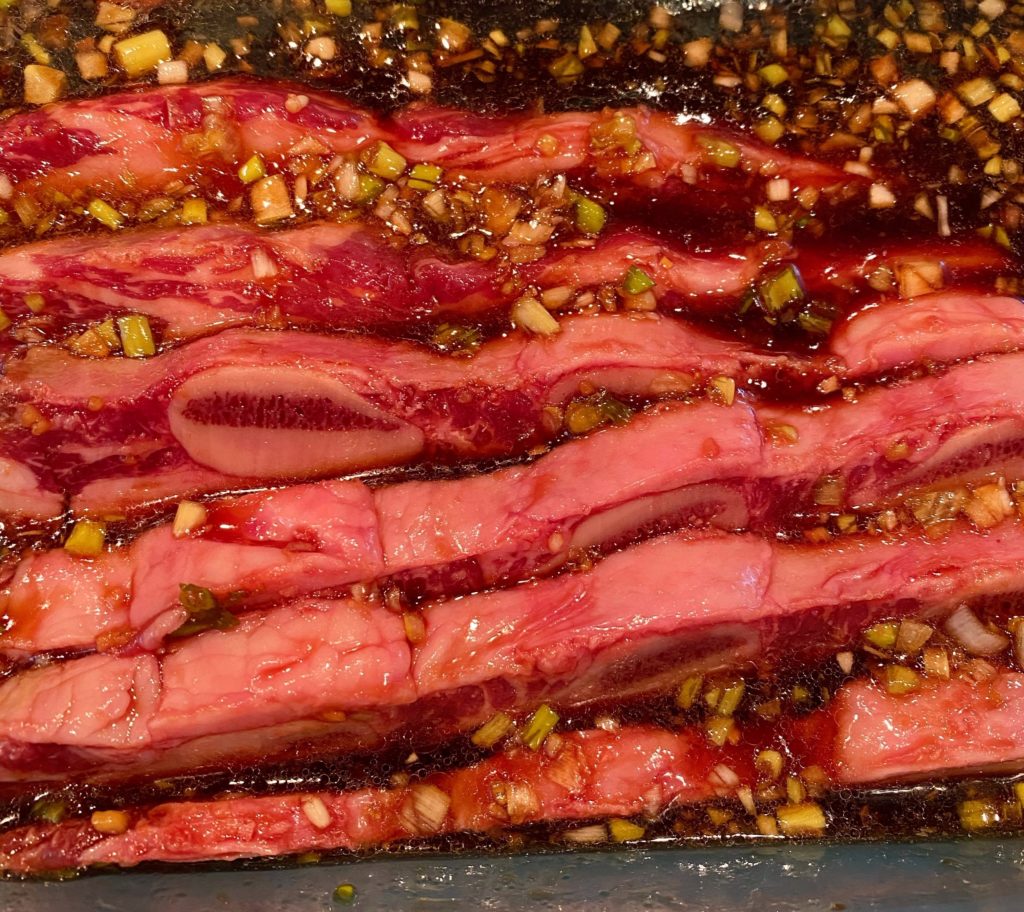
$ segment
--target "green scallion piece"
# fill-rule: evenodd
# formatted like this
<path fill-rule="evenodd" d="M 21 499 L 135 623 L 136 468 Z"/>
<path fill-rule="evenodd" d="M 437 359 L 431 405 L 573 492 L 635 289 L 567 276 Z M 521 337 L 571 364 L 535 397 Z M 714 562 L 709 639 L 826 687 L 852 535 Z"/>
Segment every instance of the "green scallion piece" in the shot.
<path fill-rule="evenodd" d="M 438 326 L 432 335 L 432 343 L 438 350 L 450 354 L 459 354 L 468 355 L 474 353 L 480 346 L 483 338 L 478 327 L 459 324 L 443 323 Z"/>
<path fill-rule="evenodd" d="M 480 748 L 489 749 L 499 742 L 508 732 L 512 726 L 512 720 L 505 712 L 498 712 L 479 728 L 471 737 L 472 744 Z"/>
<path fill-rule="evenodd" d="M 377 198 L 384 189 L 385 185 L 381 179 L 371 174 L 359 174 L 359 189 L 356 202 L 362 204 L 366 204 L 371 202 Z"/>
<path fill-rule="evenodd" d="M 205 587 L 192 584 L 179 584 L 179 603 L 188 612 L 189 618 L 170 635 L 175 638 L 187 637 L 210 629 L 227 630 L 235 627 L 239 623 L 237 617 L 218 602 L 211 590 Z M 227 602 L 231 603 L 230 596 Z"/>
<path fill-rule="evenodd" d="M 343 883 L 336 887 L 332 894 L 332 902 L 339 904 L 349 904 L 353 903 L 356 897 L 356 888 L 350 883 Z"/>
<path fill-rule="evenodd" d="M 758 70 L 758 74 L 770 87 L 775 87 L 787 81 L 788 77 L 788 73 L 784 67 L 776 62 L 763 67 Z"/>
<path fill-rule="evenodd" d="M 108 319 L 92 327 L 98 337 L 111 353 L 121 348 L 121 341 L 114 323 L 113 319 Z"/>
<path fill-rule="evenodd" d="M 638 295 L 652 288 L 655 284 L 654 280 L 644 270 L 637 266 L 631 266 L 626 272 L 622 283 L 622 287 L 625 292 L 630 295 Z"/>
<path fill-rule="evenodd" d="M 522 742 L 532 750 L 537 751 L 551 732 L 552 732 L 559 720 L 559 715 L 546 704 L 542 704 L 531 717 L 521 735 Z"/>
<path fill-rule="evenodd" d="M 208 209 L 206 200 L 194 198 L 186 200 L 183 204 L 180 219 L 181 223 L 185 225 L 193 225 L 206 224 L 208 220 Z"/>
<path fill-rule="evenodd" d="M 407 160 L 387 143 L 380 140 L 375 146 L 370 160 L 367 166 L 370 172 L 386 180 L 395 180 L 406 170 Z"/>
<path fill-rule="evenodd" d="M 74 526 L 64 544 L 64 549 L 75 556 L 86 557 L 96 557 L 102 553 L 105 543 L 105 527 L 103 523 L 90 520 L 79 520 Z"/>
<path fill-rule="evenodd" d="M 259 154 L 255 154 L 241 166 L 238 171 L 239 178 L 243 183 L 248 184 L 256 182 L 266 176 L 266 169 L 263 160 Z"/>
<path fill-rule="evenodd" d="M 217 607 L 213 592 L 208 588 L 192 584 L 180 584 L 179 591 L 179 602 L 191 615 L 211 610 Z"/>
<path fill-rule="evenodd" d="M 676 696 L 676 703 L 681 709 L 688 710 L 693 708 L 700 694 L 703 685 L 704 679 L 703 675 L 699 674 L 690 676 L 683 681 L 678 690 Z"/>
<path fill-rule="evenodd" d="M 799 314 L 797 320 L 802 329 L 809 333 L 825 335 L 829 333 L 833 324 L 833 320 L 828 317 L 812 311 L 806 311 Z"/>
<path fill-rule="evenodd" d="M 410 188 L 426 192 L 435 189 L 443 174 L 443 169 L 439 166 L 426 163 L 418 163 L 411 169 L 408 182 Z"/>
<path fill-rule="evenodd" d="M 578 397 L 570 401 L 565 410 L 564 423 L 567 430 L 573 434 L 583 434 L 608 424 L 619 425 L 626 423 L 633 416 L 633 408 L 603 391 L 584 397 Z"/>
<path fill-rule="evenodd" d="M 643 838 L 646 832 L 645 827 L 636 824 L 631 821 L 619 818 L 613 818 L 608 823 L 609 832 L 613 841 L 619 843 L 623 843 L 635 841 Z"/>
<path fill-rule="evenodd" d="M 352 0 L 326 0 L 325 5 L 326 11 L 335 16 L 346 17 L 352 14 Z"/>
<path fill-rule="evenodd" d="M 741 153 L 738 147 L 724 140 L 709 136 L 699 136 L 698 141 L 704 150 L 708 159 L 719 167 L 734 168 L 739 166 L 741 159 Z"/>
<path fill-rule="evenodd" d="M 904 695 L 914 691 L 920 686 L 920 679 L 917 673 L 911 668 L 900 665 L 890 665 L 885 668 L 885 681 L 887 690 L 894 695 Z"/>
<path fill-rule="evenodd" d="M 95 219 L 112 230 L 120 228 L 123 222 L 123 216 L 114 207 L 102 200 L 98 199 L 93 199 L 87 207 L 87 212 Z"/>
<path fill-rule="evenodd" d="M 898 634 L 898 624 L 895 622 L 880 622 L 868 628 L 864 634 L 864 638 L 874 646 L 880 649 L 889 649 L 894 648 Z"/>
<path fill-rule="evenodd" d="M 764 309 L 771 314 L 777 314 L 788 306 L 804 299 L 805 295 L 802 281 L 794 265 L 787 265 L 784 269 L 758 282 L 758 293 Z"/>
<path fill-rule="evenodd" d="M 129 315 L 117 318 L 117 324 L 123 350 L 126 356 L 136 358 L 143 358 L 153 356 L 156 350 L 152 330 L 147 317 L 143 315 Z"/>
<path fill-rule="evenodd" d="M 575 221 L 577 229 L 582 233 L 589 235 L 598 235 L 603 229 L 607 220 L 607 214 L 603 206 L 593 200 L 583 196 L 577 196 L 575 200 Z"/>
<path fill-rule="evenodd" d="M 30 813 L 31 819 L 52 824 L 58 824 L 67 816 L 67 804 L 61 798 L 43 797 L 33 803 Z"/>

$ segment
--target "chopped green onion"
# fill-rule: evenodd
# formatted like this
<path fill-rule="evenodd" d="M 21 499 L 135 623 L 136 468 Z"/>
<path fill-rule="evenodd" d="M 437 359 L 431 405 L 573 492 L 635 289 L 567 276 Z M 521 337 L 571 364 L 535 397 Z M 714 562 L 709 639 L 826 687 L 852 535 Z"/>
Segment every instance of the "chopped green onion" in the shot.
<path fill-rule="evenodd" d="M 96 325 L 92 328 L 98 336 L 111 352 L 120 349 L 121 345 L 121 340 L 115 328 L 113 319 L 108 319 Z"/>
<path fill-rule="evenodd" d="M 758 291 L 760 299 L 766 311 L 771 314 L 777 314 L 783 310 L 789 305 L 803 300 L 805 293 L 800 276 L 794 265 L 788 265 L 780 271 L 758 283 Z"/>
<path fill-rule="evenodd" d="M 775 87 L 787 81 L 788 79 L 788 74 L 785 68 L 776 62 L 763 67 L 758 70 L 758 75 L 770 86 Z"/>
<path fill-rule="evenodd" d="M 1004 227 L 990 224 L 977 229 L 977 234 L 984 238 L 993 240 L 1001 246 L 1009 250 L 1011 246 L 1008 234 Z"/>
<path fill-rule="evenodd" d="M 351 883 L 343 883 L 336 887 L 332 895 L 332 901 L 339 904 L 349 904 L 355 901 L 356 893 L 356 888 Z"/>
<path fill-rule="evenodd" d="M 776 814 L 781 831 L 785 834 L 790 835 L 805 833 L 815 833 L 823 831 L 827 825 L 827 820 L 821 807 L 813 802 L 804 802 L 784 805 L 778 808 Z"/>
<path fill-rule="evenodd" d="M 715 716 L 704 721 L 705 733 L 709 740 L 718 747 L 722 747 L 728 739 L 733 729 L 733 722 L 730 717 Z"/>
<path fill-rule="evenodd" d="M 537 751 L 559 721 L 559 715 L 546 704 L 542 704 L 529 720 L 521 736 L 522 742 L 532 750 Z"/>
<path fill-rule="evenodd" d="M 704 149 L 709 160 L 720 167 L 731 168 L 739 167 L 741 158 L 741 153 L 738 147 L 724 140 L 708 136 L 700 136 L 697 141 Z"/>
<path fill-rule="evenodd" d="M 163 31 L 157 29 L 116 42 L 113 47 L 113 51 L 119 65 L 131 77 L 138 77 L 156 68 L 159 63 L 169 60 L 173 57 L 167 36 Z"/>
<path fill-rule="evenodd" d="M 598 47 L 591 30 L 587 25 L 583 25 L 580 30 L 579 39 L 577 45 L 577 54 L 581 60 L 598 53 Z"/>
<path fill-rule="evenodd" d="M 577 229 L 584 234 L 593 235 L 599 234 L 603 229 L 607 220 L 607 214 L 602 205 L 584 196 L 577 196 L 575 200 L 575 221 Z"/>
<path fill-rule="evenodd" d="M 95 199 L 88 204 L 87 212 L 94 218 L 112 230 L 120 228 L 123 222 L 123 216 L 114 207 L 102 200 Z"/>
<path fill-rule="evenodd" d="M 646 830 L 644 827 L 627 820 L 618 818 L 614 818 L 609 821 L 608 826 L 612 840 L 618 843 L 632 842 L 641 839 L 645 834 Z"/>
<path fill-rule="evenodd" d="M 886 685 L 888 692 L 894 695 L 903 695 L 915 691 L 918 687 L 920 682 L 919 677 L 915 671 L 908 667 L 899 665 L 891 665 L 885 668 Z"/>
<path fill-rule="evenodd" d="M 779 118 L 774 116 L 769 116 L 759 121 L 754 130 L 758 137 L 766 143 L 773 144 L 779 140 L 785 133 L 785 126 Z"/>
<path fill-rule="evenodd" d="M 179 603 L 188 613 L 189 619 L 169 635 L 175 638 L 187 637 L 209 629 L 228 630 L 238 625 L 238 618 L 219 604 L 210 589 L 192 584 L 181 584 L 179 588 Z M 233 600 L 229 598 L 229 603 Z"/>
<path fill-rule="evenodd" d="M 394 28 L 405 30 L 418 30 L 419 26 L 419 22 L 418 13 L 415 6 L 408 4 L 401 4 L 391 7 L 391 22 Z"/>
<path fill-rule="evenodd" d="M 1020 116 L 1021 112 L 1021 107 L 1019 102 L 1010 94 L 1003 92 L 997 96 L 989 103 L 988 108 L 989 112 L 995 119 L 1001 123 L 1005 123 Z"/>
<path fill-rule="evenodd" d="M 30 54 L 37 64 L 48 66 L 52 63 L 51 56 L 35 37 L 31 34 L 24 34 L 21 39 L 22 44 L 26 51 Z"/>
<path fill-rule="evenodd" d="M 560 331 L 560 325 L 557 319 L 548 312 L 537 298 L 528 295 L 521 298 L 514 303 L 510 315 L 513 323 L 520 328 L 537 335 L 552 335 Z"/>
<path fill-rule="evenodd" d="M 754 224 L 756 229 L 768 233 L 773 233 L 778 231 L 778 225 L 776 217 L 767 207 L 761 206 L 756 206 L 754 214 Z"/>
<path fill-rule="evenodd" d="M 776 750 L 769 749 L 760 751 L 755 760 L 755 766 L 764 773 L 771 779 L 778 779 L 781 774 L 784 763 L 784 759 L 781 753 Z"/>
<path fill-rule="evenodd" d="M 384 182 L 374 175 L 366 174 L 359 174 L 359 185 L 358 194 L 354 202 L 363 204 L 371 202 L 383 191 L 385 186 Z"/>
<path fill-rule="evenodd" d="M 1001 822 L 1000 810 L 993 802 L 979 799 L 963 800 L 958 807 L 958 813 L 962 826 L 968 830 L 981 830 L 995 826 Z"/>
<path fill-rule="evenodd" d="M 480 330 L 476 327 L 457 324 L 443 323 L 437 327 L 432 336 L 432 343 L 440 351 L 451 354 L 471 354 L 479 348 L 482 340 Z"/>
<path fill-rule="evenodd" d="M 52 824 L 58 824 L 64 819 L 67 813 L 67 803 L 61 799 L 55 798 L 43 797 L 33 803 L 30 814 L 32 819 Z"/>
<path fill-rule="evenodd" d="M 117 324 L 124 352 L 128 357 L 139 358 L 149 357 L 155 354 L 155 344 L 148 318 L 144 315 L 131 315 L 118 318 Z"/>
<path fill-rule="evenodd" d="M 554 60 L 548 65 L 548 70 L 551 75 L 557 79 L 566 81 L 574 79 L 584 72 L 584 64 L 577 55 L 571 52 L 567 52 Z"/>
<path fill-rule="evenodd" d="M 86 557 L 96 557 L 102 553 L 105 542 L 105 524 L 90 520 L 78 520 L 64 544 L 64 549 L 75 556 Z"/>
<path fill-rule="evenodd" d="M 400 176 L 405 170 L 407 162 L 404 157 L 385 142 L 381 141 L 375 145 L 370 161 L 367 166 L 370 172 L 387 180 L 393 180 Z"/>
<path fill-rule="evenodd" d="M 708 386 L 708 393 L 711 399 L 716 402 L 723 405 L 730 406 L 734 403 L 736 394 L 736 382 L 734 378 L 723 376 L 716 376 L 709 381 Z"/>
<path fill-rule="evenodd" d="M 825 31 L 827 36 L 834 39 L 842 39 L 849 38 L 852 34 L 849 26 L 843 18 L 837 14 L 831 16 L 827 22 Z"/>
<path fill-rule="evenodd" d="M 603 390 L 593 395 L 573 399 L 566 407 L 564 418 L 565 427 L 571 434 L 583 434 L 608 424 L 619 425 L 626 423 L 633 416 L 633 409 Z"/>
<path fill-rule="evenodd" d="M 208 220 L 208 211 L 206 201 L 201 199 L 188 199 L 183 203 L 180 220 L 183 225 L 190 225 L 205 224 Z"/>
<path fill-rule="evenodd" d="M 493 716 L 472 735 L 471 740 L 474 745 L 480 748 L 489 749 L 501 740 L 508 732 L 512 725 L 512 719 L 503 712 L 498 712 Z"/>
<path fill-rule="evenodd" d="M 899 627 L 898 623 L 894 622 L 882 622 L 869 627 L 864 634 L 864 638 L 871 644 L 880 649 L 890 649 L 894 647 L 897 639 Z"/>
<path fill-rule="evenodd" d="M 266 170 L 264 162 L 259 154 L 254 154 L 251 158 L 244 163 L 238 170 L 238 177 L 244 184 L 249 184 L 261 179 L 266 176 Z"/>
<path fill-rule="evenodd" d="M 715 708 L 716 713 L 721 716 L 729 716 L 733 715 L 741 702 L 745 692 L 745 684 L 743 680 L 739 679 L 725 688 Z"/>
<path fill-rule="evenodd" d="M 676 703 L 678 707 L 685 710 L 689 710 L 694 706 L 699 695 L 703 684 L 703 675 L 693 675 L 684 680 L 676 694 Z"/>
<path fill-rule="evenodd" d="M 213 610 L 216 606 L 216 602 L 212 592 L 209 588 L 199 586 L 192 584 L 181 584 L 179 588 L 179 603 L 191 614 Z"/>
<path fill-rule="evenodd" d="M 823 335 L 829 333 L 833 324 L 833 320 L 826 316 L 810 311 L 804 311 L 799 314 L 797 319 L 799 324 L 806 332 Z"/>
<path fill-rule="evenodd" d="M 440 166 L 424 163 L 418 163 L 411 169 L 408 182 L 408 186 L 413 189 L 423 191 L 429 191 L 435 189 L 443 174 L 443 170 Z"/>
<path fill-rule="evenodd" d="M 639 295 L 655 286 L 655 282 L 644 270 L 637 266 L 631 266 L 626 272 L 622 283 L 622 287 L 625 292 L 630 295 Z"/>

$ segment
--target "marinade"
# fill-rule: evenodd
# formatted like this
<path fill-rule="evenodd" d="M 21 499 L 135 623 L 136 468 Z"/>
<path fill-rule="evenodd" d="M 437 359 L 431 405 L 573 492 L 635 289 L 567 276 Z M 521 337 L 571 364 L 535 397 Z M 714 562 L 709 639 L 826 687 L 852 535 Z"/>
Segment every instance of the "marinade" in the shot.
<path fill-rule="evenodd" d="M 684 13 L 636 2 L 477 5 L 309 0 L 10 4 L 0 11 L 0 867 L 7 875 L 57 877 L 135 865 L 306 863 L 380 852 L 571 849 L 734 840 L 883 839 L 1024 830 L 1024 409 L 1020 248 L 1024 7 L 1003 1 L 863 0 L 749 7 L 732 0 Z"/>

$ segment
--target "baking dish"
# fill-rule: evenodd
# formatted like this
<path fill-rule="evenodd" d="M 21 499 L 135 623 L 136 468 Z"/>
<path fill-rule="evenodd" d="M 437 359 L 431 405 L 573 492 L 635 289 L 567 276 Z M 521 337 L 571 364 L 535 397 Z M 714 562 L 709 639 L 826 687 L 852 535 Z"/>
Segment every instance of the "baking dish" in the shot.
<path fill-rule="evenodd" d="M 358 902 L 399 908 L 482 902 L 490 908 L 517 908 L 526 904 L 553 908 L 658 906 L 716 908 L 827 906 L 923 908 L 978 908 L 984 895 L 985 908 L 1008 909 L 1018 882 L 1021 844 L 979 840 L 948 843 L 884 843 L 709 846 L 643 847 L 633 851 L 535 854 L 519 856 L 390 856 L 353 863 L 289 869 L 147 873 L 85 879 L 75 884 L 2 884 L 0 894 L 11 909 L 43 908 L 56 901 L 68 909 L 109 907 L 190 908 L 321 908 L 339 881 L 354 883 Z M 563 86 L 552 91 L 550 105 L 569 108 L 640 100 L 682 109 L 687 102 L 669 86 L 639 79 L 632 85 L 606 86 L 581 94 Z M 641 4 L 520 4 L 481 14 L 493 25 L 550 15 L 567 24 L 599 18 L 635 18 Z M 218 18 L 243 13 L 252 3 L 208 11 L 212 30 Z M 487 89 L 478 87 L 468 104 L 487 104 Z M 474 11 L 457 2 L 451 11 L 473 19 Z M 689 8 L 669 6 L 670 12 L 685 17 Z M 692 11 L 705 22 L 710 7 Z"/>

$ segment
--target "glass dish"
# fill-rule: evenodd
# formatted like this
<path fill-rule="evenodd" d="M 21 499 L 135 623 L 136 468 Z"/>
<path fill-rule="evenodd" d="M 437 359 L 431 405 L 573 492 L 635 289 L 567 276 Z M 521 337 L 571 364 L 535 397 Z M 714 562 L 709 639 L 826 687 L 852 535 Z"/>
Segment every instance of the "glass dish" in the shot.
<path fill-rule="evenodd" d="M 529 909 L 533 912 L 589 912 L 673 909 L 688 912 L 786 912 L 790 910 L 924 912 L 1017 912 L 1024 894 L 1024 839 L 970 839 L 944 842 L 756 845 L 533 854 L 520 856 L 388 856 L 341 864 L 243 871 L 212 870 L 100 875 L 66 883 L 0 883 L 0 907 L 6 912 L 318 912 L 343 909 L 424 912 L 435 909 L 476 909 L 500 912 Z M 332 903 L 331 894 L 340 883 L 353 883 L 357 893 L 351 906 Z"/>

